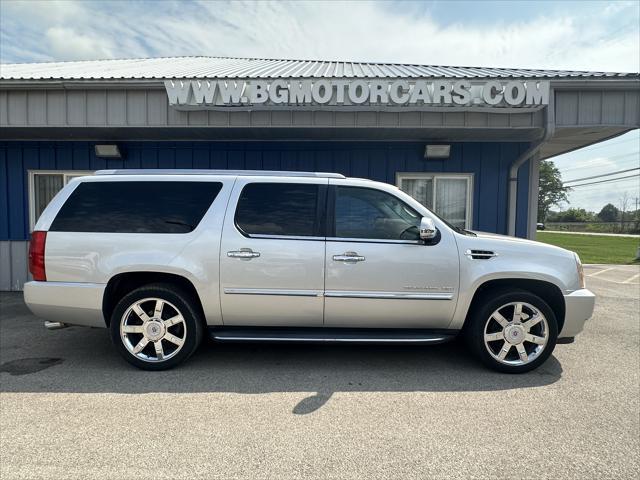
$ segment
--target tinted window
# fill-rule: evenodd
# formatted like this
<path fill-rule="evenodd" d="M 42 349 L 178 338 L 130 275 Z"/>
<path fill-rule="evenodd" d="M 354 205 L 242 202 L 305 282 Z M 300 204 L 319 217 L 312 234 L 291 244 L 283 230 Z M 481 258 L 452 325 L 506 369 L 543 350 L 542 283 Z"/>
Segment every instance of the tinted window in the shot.
<path fill-rule="evenodd" d="M 244 232 L 250 234 L 300 236 L 318 236 L 317 227 L 319 222 L 317 218 L 318 212 L 319 185 L 309 184 L 275 183 L 253 183 L 244 187 L 239 199 L 235 218 L 237 226 Z"/>
<path fill-rule="evenodd" d="M 63 206 L 53 222 L 50 230 L 55 231 L 137 233 L 188 233 L 196 227 L 222 187 L 220 182 L 201 182 L 136 181 L 132 182 L 83 182 L 77 187 Z"/>
<path fill-rule="evenodd" d="M 368 188 L 350 187 L 337 187 L 336 192 L 335 221 L 335 236 L 341 238 L 381 239 L 386 240 L 418 240 L 421 215 L 396 197 L 385 192 Z"/>

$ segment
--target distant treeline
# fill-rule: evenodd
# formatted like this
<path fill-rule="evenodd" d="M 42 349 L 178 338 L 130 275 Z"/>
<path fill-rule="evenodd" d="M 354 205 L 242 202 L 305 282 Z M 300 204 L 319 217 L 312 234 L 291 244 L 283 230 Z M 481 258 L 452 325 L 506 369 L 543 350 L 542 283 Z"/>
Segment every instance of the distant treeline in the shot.
<path fill-rule="evenodd" d="M 631 210 L 623 212 L 611 203 L 609 203 L 602 208 L 598 213 L 580 208 L 572 208 L 562 211 L 550 211 L 547 216 L 544 222 L 547 228 L 557 227 L 557 229 L 562 229 L 572 231 L 586 231 L 620 233 L 621 232 L 636 233 L 640 233 L 640 210 Z"/>

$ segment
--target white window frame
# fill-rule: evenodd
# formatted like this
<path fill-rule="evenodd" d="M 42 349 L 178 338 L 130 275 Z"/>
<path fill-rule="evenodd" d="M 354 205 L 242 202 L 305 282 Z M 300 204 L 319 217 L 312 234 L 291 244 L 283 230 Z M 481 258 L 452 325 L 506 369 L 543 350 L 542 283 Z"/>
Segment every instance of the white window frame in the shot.
<path fill-rule="evenodd" d="M 438 179 L 460 179 L 462 178 L 467 180 L 467 200 L 465 220 L 465 229 L 472 229 L 473 214 L 474 173 L 468 173 L 429 172 L 398 172 L 396 175 L 396 186 L 400 189 L 403 180 L 433 179 L 433 196 L 432 201 L 433 209 L 436 210 L 436 194 L 437 190 L 436 185 Z"/>
<path fill-rule="evenodd" d="M 63 178 L 63 189 L 71 179 L 80 176 L 93 175 L 95 171 L 75 170 L 28 170 L 28 199 L 30 232 L 32 232 L 37 220 L 35 210 L 35 175 L 61 175 Z"/>

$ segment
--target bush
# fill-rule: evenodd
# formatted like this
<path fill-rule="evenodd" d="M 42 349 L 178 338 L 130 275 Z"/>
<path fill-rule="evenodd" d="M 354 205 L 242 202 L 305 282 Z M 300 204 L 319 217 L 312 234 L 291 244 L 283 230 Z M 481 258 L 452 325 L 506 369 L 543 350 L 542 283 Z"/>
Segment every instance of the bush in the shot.
<path fill-rule="evenodd" d="M 548 217 L 548 222 L 591 222 L 596 221 L 596 217 L 593 212 L 589 212 L 584 209 L 580 208 L 571 208 L 562 212 L 551 212 Z"/>

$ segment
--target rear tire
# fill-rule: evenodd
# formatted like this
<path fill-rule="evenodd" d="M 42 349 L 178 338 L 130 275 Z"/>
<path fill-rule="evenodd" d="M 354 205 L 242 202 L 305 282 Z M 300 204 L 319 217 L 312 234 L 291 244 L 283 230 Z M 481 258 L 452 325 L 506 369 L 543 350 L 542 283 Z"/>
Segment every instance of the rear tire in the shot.
<path fill-rule="evenodd" d="M 139 368 L 146 370 L 164 370 L 172 368 L 189 358 L 201 343 L 204 330 L 202 320 L 190 295 L 171 284 L 152 284 L 135 289 L 123 297 L 117 304 L 111 317 L 110 326 L 111 337 L 118 351 L 126 361 Z"/>
<path fill-rule="evenodd" d="M 527 291 L 514 289 L 489 292 L 476 305 L 475 311 L 471 312 L 465 330 L 465 338 L 471 350 L 485 365 L 494 370 L 505 373 L 523 373 L 533 370 L 546 361 L 555 348 L 558 333 L 557 320 L 553 311 L 543 299 Z"/>

